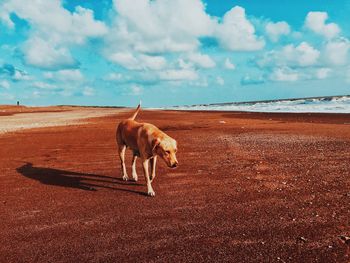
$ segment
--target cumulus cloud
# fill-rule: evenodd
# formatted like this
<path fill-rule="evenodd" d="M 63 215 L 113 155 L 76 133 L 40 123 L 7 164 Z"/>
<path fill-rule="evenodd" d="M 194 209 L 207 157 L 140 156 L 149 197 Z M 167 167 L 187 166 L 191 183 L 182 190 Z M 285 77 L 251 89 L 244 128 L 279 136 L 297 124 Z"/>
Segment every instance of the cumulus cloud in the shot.
<path fill-rule="evenodd" d="M 329 68 L 320 68 L 316 70 L 316 74 L 315 74 L 317 79 L 324 79 L 328 78 L 332 70 Z"/>
<path fill-rule="evenodd" d="M 229 58 L 226 58 L 225 61 L 224 65 L 226 69 L 234 70 L 236 68 L 235 64 L 233 64 Z"/>
<path fill-rule="evenodd" d="M 151 56 L 140 54 L 136 57 L 133 53 L 129 52 L 117 52 L 112 54 L 111 54 L 109 58 L 111 61 L 116 63 L 122 66 L 127 69 L 132 70 L 158 70 L 163 69 L 166 65 L 167 63 L 165 58 L 161 56 Z"/>
<path fill-rule="evenodd" d="M 80 82 L 84 80 L 84 76 L 83 75 L 79 69 L 64 69 L 66 70 L 61 70 L 54 72 L 47 72 L 43 75 L 46 79 L 55 80 L 66 82 Z"/>
<path fill-rule="evenodd" d="M 246 18 L 245 9 L 241 7 L 237 6 L 229 11 L 225 14 L 222 21 L 216 28 L 215 36 L 217 37 L 219 42 L 222 47 L 228 50 L 235 51 L 250 51 L 259 50 L 263 48 L 266 42 L 261 38 L 255 35 L 255 29 L 251 22 Z"/>
<path fill-rule="evenodd" d="M 2 66 L 0 66 L 0 76 L 3 76 L 8 78 L 14 81 L 30 80 L 31 78 L 28 74 L 28 73 L 24 71 L 17 68 L 11 64 L 5 64 Z"/>
<path fill-rule="evenodd" d="M 0 3 L 0 22 L 2 22 L 10 28 L 13 29 L 15 26 L 14 22 L 12 21 L 10 17 L 10 12 L 9 14 L 8 10 L 3 7 L 4 6 L 4 2 L 2 5 Z"/>
<path fill-rule="evenodd" d="M 123 74 L 119 73 L 111 72 L 113 73 L 109 73 L 106 77 L 105 75 L 104 80 L 111 81 L 117 81 L 117 82 L 122 80 L 124 79 Z"/>
<path fill-rule="evenodd" d="M 225 83 L 224 79 L 220 76 L 219 75 L 216 79 L 216 82 L 221 86 L 223 86 Z"/>
<path fill-rule="evenodd" d="M 316 33 L 325 37 L 329 39 L 336 37 L 340 32 L 340 29 L 338 25 L 334 23 L 328 23 L 327 25 L 326 20 L 328 19 L 328 15 L 327 12 L 309 12 L 306 17 L 305 23 L 305 27 Z"/>
<path fill-rule="evenodd" d="M 253 76 L 249 74 L 246 74 L 243 78 L 242 76 L 241 82 L 240 80 L 241 85 L 245 86 L 248 85 L 259 85 L 265 83 L 265 80 L 263 76 Z"/>
<path fill-rule="evenodd" d="M 182 57 L 181 68 L 189 67 L 208 68 L 216 67 L 214 60 L 207 55 L 198 52 L 201 42 L 201 37 L 208 37 L 215 38 L 223 49 L 239 51 L 252 51 L 262 49 L 265 43 L 261 37 L 256 36 L 254 27 L 246 16 L 245 11 L 242 7 L 237 6 L 228 11 L 220 22 L 217 17 L 213 17 L 206 13 L 204 3 L 199 0 L 165 0 L 161 1 L 139 0 L 134 1 L 120 0 L 114 0 L 114 6 L 116 15 L 109 34 L 105 36 L 106 43 L 104 54 L 107 59 L 128 69 L 133 70 L 149 69 L 154 70 L 164 69 L 168 65 L 158 56 L 170 53 L 177 53 Z M 158 66 L 152 67 L 139 57 L 146 54 L 151 60 L 156 54 L 158 61 L 151 62 Z"/>
<path fill-rule="evenodd" d="M 33 37 L 26 42 L 23 47 L 24 57 L 26 64 L 45 69 L 55 69 L 63 67 L 77 67 L 78 63 L 72 56 L 67 47 L 60 47 L 55 43 L 51 43 L 39 37 Z"/>
<path fill-rule="evenodd" d="M 188 56 L 188 60 L 195 66 L 202 68 L 212 68 L 216 66 L 216 64 L 212 59 L 211 57 L 205 54 L 197 53 L 190 53 Z"/>
<path fill-rule="evenodd" d="M 346 65 L 348 61 L 349 52 L 350 46 L 350 41 L 344 38 L 341 39 L 333 41 L 327 43 L 324 49 L 324 55 L 325 59 L 328 64 L 337 66 Z"/>
<path fill-rule="evenodd" d="M 197 81 L 195 81 L 191 83 L 192 86 L 203 87 L 208 87 L 209 83 L 208 85 L 208 81 L 206 77 L 203 78 Z"/>
<path fill-rule="evenodd" d="M 194 80 L 198 79 L 198 75 L 197 72 L 191 69 L 170 69 L 172 70 L 168 70 L 160 72 L 159 73 L 159 78 L 160 80 L 173 81 Z"/>
<path fill-rule="evenodd" d="M 272 67 L 278 66 L 301 67 L 305 67 L 314 65 L 317 63 L 320 56 L 320 51 L 316 49 L 312 46 L 306 42 L 303 42 L 296 46 L 292 44 L 286 45 L 281 50 L 266 52 L 262 58 L 257 60 L 257 64 L 261 67 L 267 67 L 265 66 Z"/>
<path fill-rule="evenodd" d="M 93 88 L 91 87 L 84 87 L 83 91 L 82 92 L 83 95 L 86 96 L 94 96 L 95 94 L 95 92 Z"/>
<path fill-rule="evenodd" d="M 141 86 L 137 85 L 132 85 L 130 88 L 130 94 L 133 95 L 141 95 L 143 92 L 143 88 Z"/>
<path fill-rule="evenodd" d="M 301 66 L 307 66 L 314 65 L 317 61 L 318 57 L 319 59 L 320 52 L 309 44 L 305 42 L 303 42 L 297 46 L 296 47 L 292 45 L 288 45 L 283 49 L 282 54 L 287 61 L 294 62 Z"/>
<path fill-rule="evenodd" d="M 298 80 L 299 78 L 299 74 L 295 71 L 287 67 L 283 67 L 285 68 L 278 68 L 274 69 L 272 73 L 270 74 L 269 79 L 273 81 L 282 81 L 293 82 Z"/>
<path fill-rule="evenodd" d="M 9 89 L 10 87 L 10 83 L 9 82 L 5 80 L 1 80 L 0 83 L 0 88 Z"/>
<path fill-rule="evenodd" d="M 272 42 L 277 42 L 282 35 L 287 35 L 291 32 L 289 24 L 284 21 L 283 21 L 275 23 L 271 22 L 270 22 L 266 25 L 265 29 L 268 36 Z"/>
<path fill-rule="evenodd" d="M 195 0 L 166 0 L 160 1 L 138 0 L 133 1 L 123 0 L 115 0 L 114 5 L 117 15 L 113 25 L 111 34 L 108 35 L 107 40 L 108 45 L 107 54 L 114 53 L 115 49 L 124 51 L 127 50 L 134 50 L 135 52 L 146 53 L 185 52 L 196 50 L 200 43 L 198 37 L 211 35 L 215 24 L 213 19 L 205 12 L 205 6 L 201 1 Z"/>
<path fill-rule="evenodd" d="M 46 90 L 53 90 L 57 88 L 55 85 L 41 81 L 35 81 L 33 82 L 32 82 L 31 86 L 34 88 Z"/>
<path fill-rule="evenodd" d="M 84 44 L 88 38 L 99 37 L 107 33 L 107 28 L 103 22 L 95 20 L 92 11 L 78 6 L 72 13 L 62 7 L 61 1 L 57 0 L 49 1 L 39 0 L 30 2 L 30 8 L 20 0 L 6 0 L 0 4 L 1 16 L 11 28 L 11 23 L 7 23 L 9 18 L 11 21 L 11 14 L 14 13 L 20 18 L 25 20 L 30 24 L 31 28 L 29 39 L 24 45 L 23 49 L 25 62 L 33 66 L 46 69 L 55 69 L 63 67 L 69 67 L 76 66 L 77 62 L 72 57 L 69 48 L 71 46 Z"/>

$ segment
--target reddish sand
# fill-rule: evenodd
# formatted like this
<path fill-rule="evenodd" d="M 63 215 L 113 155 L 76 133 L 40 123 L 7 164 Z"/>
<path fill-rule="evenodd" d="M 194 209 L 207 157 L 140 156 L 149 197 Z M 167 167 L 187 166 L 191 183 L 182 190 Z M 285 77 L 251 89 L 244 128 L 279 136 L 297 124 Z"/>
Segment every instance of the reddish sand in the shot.
<path fill-rule="evenodd" d="M 25 130 L 0 135 L 0 262 L 248 262 L 350 262 L 350 242 L 344 242 L 339 236 L 350 236 L 350 115 L 312 114 L 275 114 L 206 112 L 142 111 L 137 120 L 152 122 L 177 140 L 179 145 L 178 159 L 181 165 L 176 169 L 168 169 L 163 162 L 159 162 L 153 187 L 156 193 L 156 198 L 144 196 L 146 189 L 141 169 L 138 165 L 139 183 L 120 181 L 120 166 L 116 151 L 115 136 L 116 123 L 130 114 L 121 113 L 111 116 L 92 119 L 87 124 Z"/>

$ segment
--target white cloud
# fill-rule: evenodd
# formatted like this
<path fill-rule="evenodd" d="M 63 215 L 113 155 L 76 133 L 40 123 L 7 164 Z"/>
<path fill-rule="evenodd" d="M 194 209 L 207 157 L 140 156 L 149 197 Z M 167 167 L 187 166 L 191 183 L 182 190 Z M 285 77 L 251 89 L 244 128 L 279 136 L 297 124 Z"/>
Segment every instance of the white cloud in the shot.
<path fill-rule="evenodd" d="M 12 21 L 10 17 L 10 12 L 9 14 L 8 10 L 3 7 L 4 3 L 1 5 L 0 3 L 0 23 L 1 21 L 4 22 L 9 28 L 13 29 L 15 26 L 14 22 Z"/>
<path fill-rule="evenodd" d="M 211 57 L 205 54 L 197 53 L 190 53 L 188 56 L 189 61 L 193 63 L 195 66 L 203 68 L 212 68 L 216 66 L 216 64 L 211 58 Z"/>
<path fill-rule="evenodd" d="M 60 79 L 67 81 L 78 81 L 76 82 L 82 81 L 84 80 L 84 76 L 82 74 L 80 70 L 76 69 L 68 69 L 64 70 L 61 70 L 57 72 L 58 75 Z"/>
<path fill-rule="evenodd" d="M 329 68 L 319 68 L 321 69 L 317 69 L 316 72 L 316 78 L 319 79 L 324 79 L 328 78 L 332 70 Z"/>
<path fill-rule="evenodd" d="M 344 38 L 335 41 L 329 42 L 326 45 L 324 49 L 324 56 L 327 63 L 331 65 L 339 66 L 347 64 L 348 60 L 348 55 L 350 47 L 350 41 Z"/>
<path fill-rule="evenodd" d="M 167 63 L 164 57 L 160 56 L 150 56 L 141 54 L 137 57 L 133 54 L 130 52 L 117 52 L 110 55 L 109 60 L 118 64 L 129 70 L 140 70 L 145 69 L 158 70 L 163 69 L 166 65 Z"/>
<path fill-rule="evenodd" d="M 208 81 L 206 77 L 204 77 L 204 78 L 197 81 L 191 83 L 191 85 L 201 87 L 208 87 L 209 83 L 208 85 Z"/>
<path fill-rule="evenodd" d="M 1 80 L 3 81 L 0 81 L 0 88 L 9 89 L 10 87 L 10 85 L 8 81 L 5 80 Z"/>
<path fill-rule="evenodd" d="M 56 0 L 50 1 L 45 1 L 41 0 L 33 1 L 29 5 L 23 4 L 22 0 L 5 0 L 0 6 L 2 13 L 1 17 L 9 17 L 12 12 L 29 23 L 31 27 L 29 39 L 24 45 L 24 60 L 29 64 L 40 68 L 53 69 L 63 67 L 71 67 L 76 65 L 76 61 L 72 57 L 69 51 L 70 46 L 85 44 L 87 38 L 95 37 L 99 37 L 107 33 L 107 28 L 104 23 L 94 19 L 92 11 L 78 6 L 72 13 L 62 7 L 61 1 Z"/>
<path fill-rule="evenodd" d="M 158 53 L 191 51 L 196 50 L 200 43 L 198 37 L 211 35 L 215 25 L 214 21 L 205 11 L 205 7 L 202 1 L 194 0 L 166 0 L 160 1 L 138 0 L 131 1 L 127 0 L 114 0 L 114 5 L 117 15 L 112 28 L 112 32 L 107 37 L 107 54 L 123 51 L 131 50 L 142 53 Z"/>
<path fill-rule="evenodd" d="M 181 58 L 179 59 L 178 60 L 178 66 L 182 69 L 192 69 L 193 66 L 192 63 L 188 62 L 186 62 Z"/>
<path fill-rule="evenodd" d="M 117 52 L 112 54 L 111 54 L 109 58 L 111 61 L 121 65 L 122 66 L 128 69 L 140 69 L 140 67 L 138 61 L 132 53 Z"/>
<path fill-rule="evenodd" d="M 276 42 L 279 40 L 280 36 L 284 35 L 288 35 L 291 32 L 289 24 L 284 21 L 283 21 L 275 23 L 271 22 L 270 22 L 266 25 L 265 29 L 267 34 L 271 41 Z"/>
<path fill-rule="evenodd" d="M 154 67 L 141 59 L 141 55 L 145 55 L 150 56 L 149 59 L 154 59 L 149 55 L 172 53 L 183 53 L 187 54 L 187 62 L 182 59 L 180 67 L 184 69 L 189 68 L 193 65 L 204 68 L 211 68 L 215 66 L 215 62 L 207 55 L 198 52 L 200 45 L 200 37 L 211 37 L 216 38 L 223 48 L 230 50 L 238 50 L 249 51 L 262 49 L 265 44 L 264 40 L 255 35 L 255 29 L 251 22 L 246 18 L 245 11 L 242 7 L 236 6 L 226 13 L 221 23 L 217 17 L 212 17 L 205 12 L 205 6 L 201 0 L 165 0 L 161 1 L 139 0 L 132 1 L 124 0 L 114 0 L 114 6 L 117 14 L 109 33 L 106 37 L 106 45 L 104 50 L 104 54 L 107 59 L 128 69 L 135 70 L 140 70 L 144 69 L 157 70 L 163 69 L 167 66 L 164 60 L 153 61 Z"/>
<path fill-rule="evenodd" d="M 236 67 L 230 60 L 231 59 L 227 58 L 226 57 L 224 65 L 226 69 L 234 70 Z"/>
<path fill-rule="evenodd" d="M 11 64 L 5 64 L 2 66 L 0 66 L 0 76 L 2 75 L 7 77 L 11 79 L 12 81 L 16 81 L 31 80 L 32 78 L 26 71 L 19 69 L 13 65 Z"/>
<path fill-rule="evenodd" d="M 142 67 L 147 69 L 156 70 L 160 70 L 166 67 L 167 62 L 166 61 L 164 57 L 160 56 L 156 56 L 140 55 L 139 58 Z"/>
<path fill-rule="evenodd" d="M 240 83 L 244 86 L 249 85 L 259 85 L 265 83 L 265 80 L 263 76 L 259 76 L 247 74 L 241 79 Z"/>
<path fill-rule="evenodd" d="M 83 90 L 82 94 L 85 96 L 94 96 L 95 94 L 95 92 L 93 88 L 89 87 L 85 87 Z"/>
<path fill-rule="evenodd" d="M 12 79 L 16 81 L 30 80 L 33 78 L 29 76 L 27 72 L 18 70 L 15 70 L 14 74 L 12 78 Z"/>
<path fill-rule="evenodd" d="M 237 6 L 226 13 L 223 18 L 222 22 L 217 25 L 215 34 L 217 37 L 219 42 L 223 48 L 233 51 L 248 51 L 259 50 L 263 48 L 265 44 L 265 41 L 255 35 L 255 28 L 251 23 L 246 17 L 244 8 Z"/>
<path fill-rule="evenodd" d="M 120 73 L 110 73 L 103 79 L 110 81 L 119 81 L 123 80 L 123 75 Z"/>
<path fill-rule="evenodd" d="M 77 61 L 74 60 L 69 51 L 66 47 L 58 47 L 55 43 L 51 43 L 41 38 L 37 37 L 33 37 L 27 41 L 24 45 L 23 49 L 24 53 L 24 58 L 26 63 L 40 68 L 49 69 L 55 69 L 58 67 L 71 67 L 77 65 Z"/>
<path fill-rule="evenodd" d="M 282 53 L 287 61 L 296 62 L 301 66 L 307 66 L 314 65 L 317 61 L 318 57 L 319 59 L 320 52 L 307 43 L 306 42 L 302 42 L 302 43 L 295 47 L 292 45 L 288 45 L 283 49 Z"/>
<path fill-rule="evenodd" d="M 216 79 L 217 83 L 221 86 L 223 86 L 225 83 L 224 79 L 222 77 L 218 76 Z"/>
<path fill-rule="evenodd" d="M 60 70 L 56 72 L 48 72 L 44 73 L 44 77 L 47 79 L 56 80 L 67 82 L 80 82 L 84 80 L 84 76 L 83 75 L 79 69 L 67 69 L 63 70 Z"/>
<path fill-rule="evenodd" d="M 261 67 L 265 67 L 266 66 L 271 67 L 280 66 L 299 67 L 306 67 L 314 65 L 317 63 L 320 56 L 320 52 L 312 46 L 306 42 L 302 42 L 297 46 L 290 44 L 282 48 L 282 50 L 276 51 L 272 51 L 265 53 L 262 59 L 257 60 L 257 64 Z"/>
<path fill-rule="evenodd" d="M 159 73 L 159 78 L 160 80 L 173 81 L 191 80 L 195 80 L 198 79 L 198 75 L 196 72 L 196 71 L 189 69 L 181 69 L 177 70 L 175 69 L 171 69 L 173 70 L 168 70 L 160 72 Z"/>
<path fill-rule="evenodd" d="M 298 80 L 299 78 L 299 74 L 295 71 L 294 71 L 289 68 L 285 67 L 286 68 L 280 68 L 274 69 L 274 71 L 269 75 L 270 80 L 275 81 L 282 81 L 293 82 Z"/>
<path fill-rule="evenodd" d="M 40 81 L 37 81 L 33 82 L 31 86 L 35 88 L 46 90 L 51 90 L 56 89 L 56 86 L 55 85 Z"/>
<path fill-rule="evenodd" d="M 328 15 L 327 12 L 309 12 L 306 17 L 305 23 L 305 27 L 320 35 L 321 35 L 329 39 L 336 37 L 340 32 L 340 29 L 338 25 L 334 23 L 330 23 L 326 24 L 326 20 L 328 19 Z"/>
<path fill-rule="evenodd" d="M 130 88 L 130 92 L 129 95 L 141 95 L 143 92 L 143 88 L 140 86 L 136 85 L 132 85 Z"/>

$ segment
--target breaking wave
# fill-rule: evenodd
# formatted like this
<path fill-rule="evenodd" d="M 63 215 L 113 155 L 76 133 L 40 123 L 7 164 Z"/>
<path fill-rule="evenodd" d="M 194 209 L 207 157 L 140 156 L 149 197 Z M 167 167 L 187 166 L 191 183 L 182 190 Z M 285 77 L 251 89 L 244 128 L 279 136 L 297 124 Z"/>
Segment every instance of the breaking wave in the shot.
<path fill-rule="evenodd" d="M 297 99 L 275 100 L 267 101 L 245 102 L 226 103 L 214 104 L 208 104 L 185 106 L 179 106 L 173 107 L 170 109 L 183 110 L 187 110 L 234 111 L 263 112 L 288 112 L 311 113 L 350 113 L 350 96 L 336 96 L 332 97 L 327 97 L 307 98 Z"/>

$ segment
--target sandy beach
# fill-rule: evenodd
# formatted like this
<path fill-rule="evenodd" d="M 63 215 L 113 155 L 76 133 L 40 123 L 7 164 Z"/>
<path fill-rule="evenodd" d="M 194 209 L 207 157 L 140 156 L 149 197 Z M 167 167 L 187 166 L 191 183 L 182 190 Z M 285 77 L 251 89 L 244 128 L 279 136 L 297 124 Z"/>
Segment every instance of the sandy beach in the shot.
<path fill-rule="evenodd" d="M 95 108 L 79 108 L 67 106 L 43 108 L 37 107 L 38 108 L 26 107 L 9 107 L 0 107 L 0 115 L 1 119 L 0 134 L 26 129 L 47 127 L 64 126 L 76 124 L 83 124 L 84 120 L 95 117 L 112 115 L 118 112 L 124 111 L 118 108 L 117 112 L 114 108 L 99 108 L 98 110 Z"/>
<path fill-rule="evenodd" d="M 145 183 L 140 165 L 138 164 L 139 183 L 121 181 L 119 159 L 116 151 L 115 132 L 117 123 L 131 113 L 124 109 L 82 108 L 23 108 L 20 113 L 17 108 L 2 108 L 0 119 L 0 262 L 231 262 L 350 262 L 350 243 L 344 239 L 350 236 L 350 114 L 305 114 L 165 111 L 141 111 L 136 120 L 153 123 L 178 141 L 179 149 L 178 153 L 179 167 L 173 170 L 160 161 L 153 187 L 156 193 L 156 198 L 147 197 Z M 127 152 L 127 163 L 131 164 L 131 154 Z"/>

